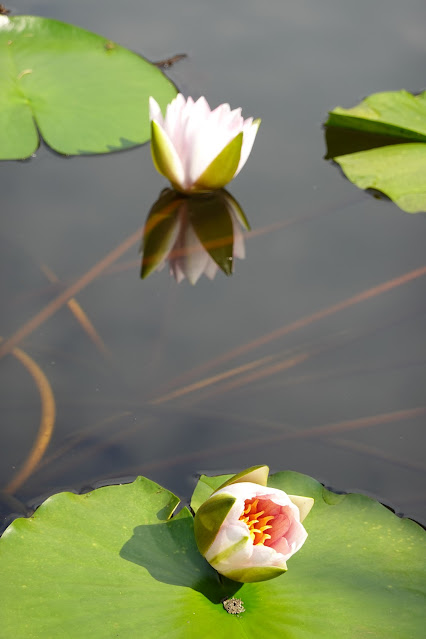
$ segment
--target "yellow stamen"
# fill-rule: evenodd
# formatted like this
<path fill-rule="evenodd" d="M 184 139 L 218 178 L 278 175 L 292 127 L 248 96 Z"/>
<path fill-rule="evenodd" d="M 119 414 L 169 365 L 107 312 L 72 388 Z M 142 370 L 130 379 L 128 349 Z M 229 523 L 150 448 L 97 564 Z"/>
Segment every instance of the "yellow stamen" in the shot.
<path fill-rule="evenodd" d="M 251 539 L 254 545 L 262 544 L 267 540 L 272 537 L 265 531 L 272 528 L 272 522 L 274 519 L 274 515 L 267 515 L 262 517 L 265 511 L 261 510 L 257 513 L 257 509 L 259 498 L 251 500 L 246 500 L 244 506 L 244 510 L 239 519 L 248 526 Z"/>

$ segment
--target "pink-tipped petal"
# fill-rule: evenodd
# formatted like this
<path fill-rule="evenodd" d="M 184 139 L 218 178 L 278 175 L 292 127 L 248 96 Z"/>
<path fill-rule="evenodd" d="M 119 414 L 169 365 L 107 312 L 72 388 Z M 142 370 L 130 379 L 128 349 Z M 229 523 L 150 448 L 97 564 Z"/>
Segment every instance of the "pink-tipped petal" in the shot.
<path fill-rule="evenodd" d="M 181 94 L 177 94 L 179 95 L 167 106 L 166 115 L 164 123 L 164 128 L 168 135 L 173 141 L 175 148 L 178 150 L 176 142 L 179 134 L 181 123 L 182 112 L 186 104 L 185 100 Z"/>
<path fill-rule="evenodd" d="M 245 259 L 245 248 L 244 237 L 242 231 L 238 222 L 233 219 L 233 231 L 234 235 L 233 240 L 233 258 Z"/>
<path fill-rule="evenodd" d="M 282 539 L 278 539 L 275 543 L 270 545 L 269 547 L 274 550 L 274 551 L 283 555 L 286 557 L 291 553 L 291 549 L 289 544 L 286 538 L 280 538 Z"/>
<path fill-rule="evenodd" d="M 212 280 L 215 278 L 216 274 L 218 271 L 218 266 L 214 261 L 209 255 L 209 260 L 206 266 L 205 271 L 205 275 L 206 275 L 208 279 Z"/>
<path fill-rule="evenodd" d="M 235 176 L 239 173 L 247 161 L 252 149 L 258 129 L 260 125 L 260 121 L 259 119 L 252 122 L 246 121 L 243 131 L 243 145 L 242 145 L 240 161 Z"/>
<path fill-rule="evenodd" d="M 195 232 L 190 224 L 184 224 L 179 240 L 178 252 L 181 253 L 176 257 L 176 261 L 180 271 L 181 271 L 191 284 L 195 285 L 207 267 L 209 256 L 199 240 Z"/>
<path fill-rule="evenodd" d="M 155 120 L 162 127 L 164 126 L 164 122 L 160 106 L 158 104 L 154 98 L 150 96 L 149 101 L 149 111 L 150 119 L 151 121 Z"/>

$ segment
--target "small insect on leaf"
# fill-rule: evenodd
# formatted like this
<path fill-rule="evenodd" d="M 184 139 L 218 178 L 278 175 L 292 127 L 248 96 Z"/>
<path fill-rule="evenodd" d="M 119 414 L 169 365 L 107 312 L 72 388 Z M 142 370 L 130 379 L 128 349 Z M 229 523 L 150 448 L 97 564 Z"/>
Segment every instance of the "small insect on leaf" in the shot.
<path fill-rule="evenodd" d="M 237 615 L 246 611 L 245 610 L 242 599 L 236 598 L 230 598 L 226 599 L 222 602 L 225 610 L 230 614 Z"/>

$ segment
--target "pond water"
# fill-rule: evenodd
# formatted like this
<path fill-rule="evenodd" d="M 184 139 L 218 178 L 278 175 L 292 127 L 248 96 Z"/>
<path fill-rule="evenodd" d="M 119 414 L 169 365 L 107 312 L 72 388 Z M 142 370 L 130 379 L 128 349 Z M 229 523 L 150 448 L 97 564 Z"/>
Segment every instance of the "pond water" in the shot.
<path fill-rule="evenodd" d="M 1 431 L 0 450 L 1 515 L 6 523 L 14 513 L 40 502 L 43 496 L 66 489 L 78 490 L 143 474 L 185 498 L 191 494 L 197 472 L 236 472 L 251 465 L 267 463 L 273 471 L 290 469 L 311 475 L 338 491 L 360 491 L 425 524 L 424 453 L 426 406 L 425 276 L 419 274 L 425 265 L 426 215 L 406 215 L 390 202 L 364 193 L 345 180 L 335 166 L 326 163 L 323 124 L 331 107 L 353 105 L 372 92 L 403 89 L 415 92 L 424 88 L 426 6 L 423 0 L 358 0 L 265 0 L 261 3 L 237 0 L 209 2 L 159 0 L 155 3 L 41 0 L 13 3 L 13 12 L 53 17 L 95 31 L 155 61 L 183 52 L 189 56 L 167 71 L 184 95 L 206 96 L 212 106 L 225 102 L 263 120 L 251 158 L 229 190 L 244 210 L 253 228 L 246 236 L 246 259 L 237 260 L 232 278 L 220 273 L 211 281 L 203 276 L 196 285 L 175 282 L 165 269 L 141 281 L 139 247 L 143 222 L 166 182 L 153 168 L 148 146 L 103 157 L 61 158 L 42 147 L 31 161 L 1 163 L 2 219 L 0 241 L 2 315 L 0 334 L 4 340 L 24 326 L 28 328 L 16 354 L 3 357 L 0 366 Z M 36 470 L 22 484 L 18 477 L 36 439 L 40 421 L 40 393 L 48 393 L 33 366 L 39 367 L 49 382 L 57 409 L 49 446 Z M 62 304 L 46 319 L 37 314 L 108 255 L 108 267 L 87 281 L 75 299 L 92 324 L 84 327 L 74 304 Z"/>

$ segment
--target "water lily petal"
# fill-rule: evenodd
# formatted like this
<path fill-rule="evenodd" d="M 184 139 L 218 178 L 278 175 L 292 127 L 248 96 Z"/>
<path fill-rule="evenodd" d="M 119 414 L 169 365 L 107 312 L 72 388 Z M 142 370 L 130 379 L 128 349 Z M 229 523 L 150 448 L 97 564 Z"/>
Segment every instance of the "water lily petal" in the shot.
<path fill-rule="evenodd" d="M 252 545 L 250 542 L 250 537 L 245 526 L 241 525 L 241 521 L 233 525 L 222 526 L 213 542 L 205 554 L 206 559 L 217 569 L 224 574 L 228 568 L 230 569 L 236 561 L 239 563 L 247 563 L 252 555 Z"/>
<path fill-rule="evenodd" d="M 239 133 L 215 158 L 193 184 L 197 190 L 215 190 L 221 188 L 231 180 L 235 174 L 240 160 L 241 150 L 243 139 L 243 134 Z"/>
<path fill-rule="evenodd" d="M 175 268 L 187 278 L 191 284 L 195 285 L 198 280 L 209 265 L 211 259 L 199 240 L 193 228 L 190 224 L 183 224 L 181 228 L 181 232 L 174 248 L 175 255 L 173 268 Z"/>
<path fill-rule="evenodd" d="M 207 277 L 211 280 L 213 280 L 219 268 L 217 264 L 215 263 L 213 259 L 210 259 L 207 264 L 204 272 Z"/>
<path fill-rule="evenodd" d="M 190 164 L 188 165 L 190 182 L 194 183 L 198 183 L 200 177 L 221 152 L 243 129 L 244 120 L 241 116 L 241 108 L 231 111 L 229 104 L 223 104 L 210 113 L 203 126 L 199 126 L 194 141 Z M 234 176 L 233 174 L 228 177 L 226 182 L 221 183 L 222 186 L 231 180 Z"/>
<path fill-rule="evenodd" d="M 174 262 L 170 263 L 170 272 L 173 276 L 178 284 L 184 280 L 185 278 L 185 274 L 182 270 L 177 262 Z"/>
<path fill-rule="evenodd" d="M 246 122 L 244 126 L 243 132 L 244 136 L 243 138 L 243 142 L 239 164 L 235 174 L 237 176 L 245 164 L 251 152 L 255 139 L 261 120 L 257 119 L 252 122 L 250 117 Z"/>
<path fill-rule="evenodd" d="M 150 119 L 151 121 L 155 120 L 161 127 L 164 127 L 164 120 L 161 109 L 159 105 L 155 99 L 151 96 L 149 99 L 149 109 Z"/>
<path fill-rule="evenodd" d="M 233 258 L 245 259 L 245 246 L 243 233 L 239 225 L 240 224 L 233 223 L 234 230 Z"/>
<path fill-rule="evenodd" d="M 194 103 L 192 99 L 188 97 L 188 101 L 184 105 L 177 119 L 176 123 L 173 123 L 173 129 L 170 133 L 185 170 L 185 178 L 182 186 L 188 189 L 191 185 L 190 172 L 191 161 L 194 155 L 194 146 L 200 130 L 203 130 L 205 122 L 210 112 L 210 109 L 205 99 L 201 98 Z"/>

